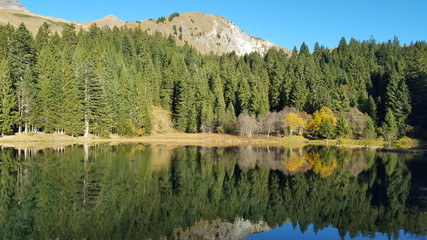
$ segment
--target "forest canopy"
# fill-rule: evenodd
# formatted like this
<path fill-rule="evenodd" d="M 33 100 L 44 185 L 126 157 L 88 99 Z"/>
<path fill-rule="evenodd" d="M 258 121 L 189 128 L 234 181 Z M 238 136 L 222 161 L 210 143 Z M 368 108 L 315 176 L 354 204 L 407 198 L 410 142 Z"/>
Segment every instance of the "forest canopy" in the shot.
<path fill-rule="evenodd" d="M 290 56 L 279 50 L 271 49 L 264 55 L 253 53 L 240 57 L 233 52 L 225 55 L 202 55 L 188 45 L 181 47 L 176 45 L 173 37 L 165 37 L 159 33 L 152 35 L 139 29 L 114 28 L 91 26 L 89 30 L 75 29 L 75 25 L 66 25 L 61 34 L 51 32 L 48 24 L 42 25 L 34 38 L 22 23 L 17 29 L 9 25 L 0 27 L 0 134 L 43 131 L 49 133 L 56 132 L 76 136 L 93 134 L 108 138 L 109 134 L 130 135 L 143 135 L 151 133 L 153 126 L 153 106 L 170 111 L 175 128 L 179 131 L 191 133 L 203 132 L 236 133 L 248 131 L 248 126 L 257 125 L 255 132 L 269 134 L 301 132 L 302 127 L 284 126 L 286 115 L 292 112 L 307 123 L 325 107 L 333 112 L 335 120 L 323 122 L 322 132 L 310 132 L 305 127 L 305 133 L 315 137 L 324 137 L 350 135 L 360 138 L 379 135 L 390 141 L 404 135 L 427 138 L 427 45 L 424 41 L 401 47 L 397 37 L 385 43 L 376 43 L 374 39 L 363 41 L 341 39 L 337 48 L 330 50 L 316 43 L 312 54 L 305 43 Z"/>

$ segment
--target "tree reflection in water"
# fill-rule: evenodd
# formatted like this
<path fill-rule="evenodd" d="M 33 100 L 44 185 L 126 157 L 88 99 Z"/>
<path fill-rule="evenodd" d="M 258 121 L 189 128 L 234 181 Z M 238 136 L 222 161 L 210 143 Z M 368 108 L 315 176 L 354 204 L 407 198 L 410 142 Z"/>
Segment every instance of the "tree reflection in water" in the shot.
<path fill-rule="evenodd" d="M 53 150 L 34 151 L 30 154 L 22 154 L 17 150 L 8 149 L 0 150 L 0 236 L 6 239 L 149 239 L 189 237 L 194 231 L 232 238 L 241 238 L 254 231 L 264 231 L 289 222 L 300 227 L 303 233 L 311 225 L 315 233 L 331 225 L 338 229 L 340 237 L 349 234 L 352 238 L 359 234 L 373 237 L 376 232 L 397 237 L 400 231 L 426 236 L 427 216 L 425 205 L 412 202 L 420 193 L 411 187 L 411 183 L 421 184 L 412 175 L 409 165 L 425 166 L 425 159 L 413 159 L 411 155 L 319 146 L 307 146 L 300 148 L 232 148 L 182 147 L 122 144 L 117 146 L 103 145 L 92 146 L 86 155 L 84 147 L 74 146 L 57 151 Z M 245 232 L 226 229 L 246 224 Z"/>

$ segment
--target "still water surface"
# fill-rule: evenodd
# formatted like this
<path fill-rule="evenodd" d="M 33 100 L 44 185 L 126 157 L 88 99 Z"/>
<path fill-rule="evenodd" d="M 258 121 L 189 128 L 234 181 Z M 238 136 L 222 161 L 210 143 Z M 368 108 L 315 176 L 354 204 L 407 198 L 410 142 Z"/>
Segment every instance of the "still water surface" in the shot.
<path fill-rule="evenodd" d="M 77 146 L 53 150 L 26 150 L 0 149 L 0 238 L 5 239 L 245 239 L 427 239 L 427 157 L 403 154 L 318 146 L 308 146 L 297 148 L 219 148 L 123 144 L 117 145 Z"/>

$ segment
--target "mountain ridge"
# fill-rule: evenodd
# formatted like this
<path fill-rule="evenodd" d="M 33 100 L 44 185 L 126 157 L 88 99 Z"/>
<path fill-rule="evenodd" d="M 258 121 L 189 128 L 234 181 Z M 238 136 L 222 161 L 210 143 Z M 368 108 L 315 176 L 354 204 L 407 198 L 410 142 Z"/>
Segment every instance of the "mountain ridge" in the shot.
<path fill-rule="evenodd" d="M 0 0 L 0 24 L 10 24 L 16 27 L 23 22 L 31 32 L 35 35 L 42 24 L 46 21 L 50 26 L 51 32 L 61 32 L 64 24 L 75 24 L 78 28 L 89 29 L 90 25 L 95 24 L 100 27 L 118 27 L 139 28 L 146 31 L 150 34 L 154 34 L 158 31 L 166 37 L 173 36 L 177 44 L 181 46 L 189 44 L 202 54 L 223 54 L 233 52 L 240 56 L 254 52 L 257 52 L 264 56 L 270 48 L 281 50 L 290 55 L 293 54 L 291 50 L 281 47 L 269 41 L 247 34 L 241 29 L 233 23 L 224 17 L 211 14 L 206 14 L 199 12 L 192 12 L 180 14 L 175 13 L 167 17 L 162 17 L 157 20 L 148 20 L 131 22 L 127 23 L 113 15 L 108 15 L 101 19 L 88 22 L 71 22 L 67 20 L 51 17 L 42 16 L 28 11 L 23 4 L 16 0 Z"/>
<path fill-rule="evenodd" d="M 22 3 L 16 0 L 0 0 L 0 10 L 16 10 L 25 12 L 29 12 Z"/>
<path fill-rule="evenodd" d="M 195 47 L 200 52 L 206 54 L 212 52 L 218 54 L 228 53 L 234 51 L 239 56 L 253 52 L 257 52 L 263 55 L 271 48 L 286 51 L 284 53 L 291 54 L 291 50 L 279 46 L 269 41 L 249 35 L 233 23 L 224 17 L 211 14 L 206 14 L 199 12 L 191 12 L 182 14 L 175 14 L 155 20 L 149 20 L 127 23 L 125 26 L 133 28 L 140 28 L 147 31 L 148 33 L 153 34 L 157 31 L 162 33 L 167 36 L 174 36 L 178 45 L 183 45 L 186 43 Z"/>

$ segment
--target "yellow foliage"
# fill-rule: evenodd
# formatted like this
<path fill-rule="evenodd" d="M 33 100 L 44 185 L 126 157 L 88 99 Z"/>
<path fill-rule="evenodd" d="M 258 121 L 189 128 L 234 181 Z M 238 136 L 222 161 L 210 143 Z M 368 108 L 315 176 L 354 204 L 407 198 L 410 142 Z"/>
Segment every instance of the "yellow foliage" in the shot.
<path fill-rule="evenodd" d="M 139 129 L 135 131 L 135 134 L 139 136 L 142 136 L 144 133 L 145 132 L 141 129 Z"/>
<path fill-rule="evenodd" d="M 332 126 L 336 126 L 337 122 L 337 119 L 334 114 L 332 110 L 327 107 L 322 107 L 320 110 L 316 111 L 313 115 L 313 119 L 306 125 L 306 129 L 311 132 L 313 133 L 315 132 L 319 132 L 328 119 L 332 124 Z"/>
<path fill-rule="evenodd" d="M 290 112 L 292 113 L 287 114 L 285 118 L 282 120 L 290 129 L 290 133 L 292 136 L 292 132 L 296 129 L 301 128 L 304 126 L 304 120 L 301 118 L 295 113 Z"/>
<path fill-rule="evenodd" d="M 287 170 L 291 172 L 295 172 L 296 171 L 305 164 L 305 161 L 304 157 L 296 156 L 291 156 L 284 161 L 284 165 Z"/>
<path fill-rule="evenodd" d="M 219 126 L 216 128 L 217 132 L 217 133 L 222 134 L 226 131 L 225 130 L 223 126 Z"/>
<path fill-rule="evenodd" d="M 397 146 L 401 148 L 408 149 L 412 148 L 419 147 L 420 143 L 418 140 L 409 138 L 409 137 L 406 136 L 401 138 L 396 141 Z"/>
<path fill-rule="evenodd" d="M 322 159 L 319 154 L 315 154 L 314 156 L 309 158 L 308 161 L 313 167 L 313 171 L 318 174 L 323 178 L 328 177 L 333 174 L 334 171 L 337 166 L 337 162 L 336 158 L 334 158 L 329 162 L 331 163 L 326 163 L 326 161 L 323 157 Z"/>

